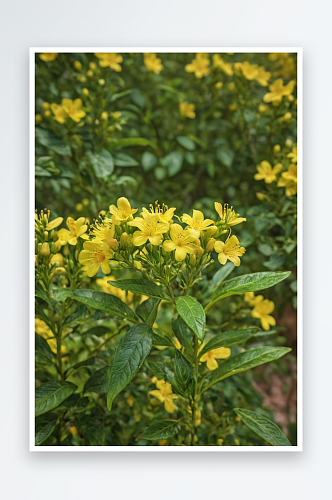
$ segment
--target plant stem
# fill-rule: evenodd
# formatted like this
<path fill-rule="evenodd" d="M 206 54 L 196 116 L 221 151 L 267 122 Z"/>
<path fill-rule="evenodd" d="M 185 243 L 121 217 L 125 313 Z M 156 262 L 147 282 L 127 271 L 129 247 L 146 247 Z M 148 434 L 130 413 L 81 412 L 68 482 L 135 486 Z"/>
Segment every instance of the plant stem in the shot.
<path fill-rule="evenodd" d="M 195 334 L 194 337 L 194 393 L 193 398 L 191 404 L 192 413 L 191 434 L 191 446 L 195 446 L 195 437 L 196 419 L 197 399 L 196 401 L 197 396 L 198 374 L 198 340 Z"/>

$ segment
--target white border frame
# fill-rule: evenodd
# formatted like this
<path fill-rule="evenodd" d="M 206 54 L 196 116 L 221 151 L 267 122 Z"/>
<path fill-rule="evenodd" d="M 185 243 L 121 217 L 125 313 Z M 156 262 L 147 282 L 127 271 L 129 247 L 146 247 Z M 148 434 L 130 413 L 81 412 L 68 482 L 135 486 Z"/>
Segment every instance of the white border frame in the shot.
<path fill-rule="evenodd" d="M 303 451 L 303 52 L 302 47 L 30 47 L 29 74 L 29 219 L 30 223 L 29 232 L 29 336 L 29 451 L 40 452 L 80 452 L 84 451 L 95 452 L 190 452 L 277 452 L 296 452 Z M 291 53 L 297 53 L 297 104 L 298 108 L 297 119 L 298 175 L 298 263 L 297 318 L 297 446 L 291 447 L 274 446 L 266 447 L 245 446 L 235 447 L 221 447 L 203 446 L 193 447 L 115 446 L 83 446 L 79 447 L 45 446 L 35 446 L 34 409 L 35 373 L 34 374 L 35 361 L 34 317 L 35 313 L 34 298 L 34 224 L 35 198 L 35 179 L 34 174 L 35 152 L 35 54 L 44 52 L 75 53 L 83 52 L 87 53 L 102 52 L 133 53 L 153 52 L 158 53 L 195 53 L 199 52 L 210 53 L 223 53 L 227 52 L 242 53 L 286 52 Z"/>

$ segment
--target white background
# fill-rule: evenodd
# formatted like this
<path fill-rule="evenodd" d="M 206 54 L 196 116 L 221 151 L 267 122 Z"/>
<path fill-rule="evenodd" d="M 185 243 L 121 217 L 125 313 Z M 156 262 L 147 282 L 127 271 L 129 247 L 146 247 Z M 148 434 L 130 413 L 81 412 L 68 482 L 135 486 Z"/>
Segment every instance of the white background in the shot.
<path fill-rule="evenodd" d="M 331 97 L 330 87 L 332 82 L 330 9 L 327 2 L 318 0 L 314 3 L 287 0 L 271 1 L 232 0 L 226 3 L 219 0 L 157 0 L 33 1 L 13 0 L 2 5 L 0 24 L 1 50 L 1 81 L 0 157 L 1 175 L 0 196 L 2 223 L 0 251 L 1 302 L 0 411 L 0 492 L 3 499 L 48 500 L 67 498 L 85 500 L 102 496 L 121 498 L 173 500 L 183 497 L 193 499 L 209 496 L 254 499 L 291 499 L 316 492 L 322 498 L 329 497 L 331 389 L 329 364 L 331 347 L 330 295 L 331 203 Z M 264 46 L 302 46 L 304 50 L 304 278 L 304 451 L 300 453 L 199 453 L 157 453 L 28 453 L 28 446 L 28 174 L 28 46 L 136 46 Z"/>

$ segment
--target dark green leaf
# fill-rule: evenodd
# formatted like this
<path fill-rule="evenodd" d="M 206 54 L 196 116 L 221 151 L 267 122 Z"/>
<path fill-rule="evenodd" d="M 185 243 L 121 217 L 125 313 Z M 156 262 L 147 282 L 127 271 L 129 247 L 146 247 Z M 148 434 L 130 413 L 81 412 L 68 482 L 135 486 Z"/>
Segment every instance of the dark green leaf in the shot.
<path fill-rule="evenodd" d="M 119 139 L 111 143 L 110 147 L 112 148 L 110 149 L 115 149 L 133 146 L 149 146 L 155 149 L 155 145 L 150 141 L 149 140 L 144 138 L 133 137 L 131 138 L 125 138 Z"/>
<path fill-rule="evenodd" d="M 35 349 L 36 353 L 41 355 L 51 360 L 53 359 L 53 354 L 51 350 L 47 341 L 42 337 L 36 333 L 35 334 Z"/>
<path fill-rule="evenodd" d="M 210 291 L 211 290 L 212 291 L 224 281 L 232 272 L 235 268 L 235 266 L 232 262 L 228 262 L 217 271 L 214 275 L 211 281 Z"/>
<path fill-rule="evenodd" d="M 175 379 L 176 383 L 180 390 L 184 393 L 190 388 L 193 381 L 193 370 L 192 366 L 186 358 L 178 351 L 176 351 L 174 365 L 174 371 Z"/>
<path fill-rule="evenodd" d="M 130 89 L 131 90 L 127 90 L 117 93 L 113 94 L 110 100 L 110 102 L 113 102 L 127 95 L 131 94 L 132 90 Z"/>
<path fill-rule="evenodd" d="M 204 310 L 202 306 L 194 297 L 187 296 L 183 296 L 176 299 L 176 307 L 179 314 L 185 322 L 191 329 L 195 334 L 200 341 L 203 341 L 205 333 L 205 323 L 206 319 Z"/>
<path fill-rule="evenodd" d="M 217 157 L 225 166 L 230 167 L 232 166 L 234 160 L 235 154 L 232 150 L 220 148 L 218 148 L 217 153 Z"/>
<path fill-rule="evenodd" d="M 90 366 L 95 364 L 95 357 L 91 357 L 83 361 L 77 363 L 68 369 L 72 370 L 75 370 L 83 366 Z"/>
<path fill-rule="evenodd" d="M 253 328 L 224 332 L 216 335 L 205 344 L 203 348 L 200 352 L 200 358 L 204 354 L 214 349 L 221 347 L 229 347 L 247 340 L 255 335 L 259 329 L 255 327 Z"/>
<path fill-rule="evenodd" d="M 110 411 L 114 399 L 134 377 L 146 358 L 150 351 L 152 346 L 153 331 L 149 326 L 143 323 L 135 325 L 128 330 L 122 339 L 119 346 L 116 351 L 113 361 L 108 374 L 108 383 L 107 406 Z"/>
<path fill-rule="evenodd" d="M 281 267 L 285 264 L 286 260 L 286 255 L 276 254 L 269 258 L 269 260 L 264 262 L 263 265 L 272 271 L 274 271 Z"/>
<path fill-rule="evenodd" d="M 118 317 L 127 319 L 135 322 L 137 319 L 133 311 L 117 297 L 106 293 L 87 289 L 58 289 L 59 291 L 53 289 L 53 293 L 57 300 L 62 301 L 69 297 L 88 306 Z"/>
<path fill-rule="evenodd" d="M 110 328 L 105 326 L 99 325 L 98 325 L 84 332 L 83 331 L 83 335 L 89 335 L 87 336 L 93 335 L 99 337 L 103 336 L 104 335 L 110 331 Z"/>
<path fill-rule="evenodd" d="M 38 446 L 42 444 L 52 433 L 56 427 L 56 423 L 58 415 L 54 413 L 48 413 L 50 414 L 42 415 L 36 418 L 35 427 L 35 445 Z"/>
<path fill-rule="evenodd" d="M 191 151 L 195 150 L 196 146 L 195 142 L 191 139 L 189 137 L 183 136 L 177 136 L 176 138 L 179 144 L 186 149 Z"/>
<path fill-rule="evenodd" d="M 139 437 L 140 439 L 153 440 L 160 440 L 167 439 L 177 434 L 181 429 L 181 425 L 178 421 L 172 420 L 164 420 L 160 421 L 153 422 L 149 427 L 147 427 L 144 431 Z"/>
<path fill-rule="evenodd" d="M 175 347 L 172 341 L 158 329 L 154 328 L 153 329 L 154 334 L 153 337 L 153 345 L 158 346 L 160 346 Z"/>
<path fill-rule="evenodd" d="M 271 444 L 275 446 L 292 446 L 288 439 L 276 424 L 267 418 L 255 412 L 245 409 L 236 408 L 234 410 L 238 417 L 240 417 L 242 422 L 246 425 L 253 431 L 264 439 Z"/>
<path fill-rule="evenodd" d="M 221 364 L 217 369 L 213 371 L 210 379 L 207 385 L 205 386 L 204 391 L 219 381 L 236 374 L 246 371 L 255 367 L 278 359 L 292 350 L 290 348 L 282 347 L 260 347 L 239 353 L 235 356 L 229 358 L 221 363 Z"/>
<path fill-rule="evenodd" d="M 156 156 L 150 152 L 149 151 L 145 151 L 142 155 L 141 162 L 142 166 L 145 171 L 149 171 L 151 169 L 157 164 L 158 160 Z"/>
<path fill-rule="evenodd" d="M 109 367 L 107 366 L 104 367 L 97 371 L 89 378 L 85 384 L 83 391 L 84 394 L 88 392 L 105 393 L 107 392 L 107 376 Z"/>
<path fill-rule="evenodd" d="M 183 156 L 180 152 L 176 151 L 172 151 L 174 152 L 169 153 L 165 159 L 167 162 L 167 167 L 169 176 L 171 177 L 175 175 L 181 170 L 183 162 Z"/>
<path fill-rule="evenodd" d="M 107 281 L 110 285 L 123 290 L 144 295 L 161 299 L 167 299 L 168 297 L 162 287 L 149 280 L 143 278 L 141 279 L 127 279 L 111 281 Z"/>
<path fill-rule="evenodd" d="M 192 332 L 180 315 L 177 319 L 172 319 L 172 328 L 177 338 L 183 347 L 184 346 L 187 350 L 192 350 L 193 346 L 193 336 Z"/>
<path fill-rule="evenodd" d="M 36 128 L 35 133 L 36 141 L 48 149 L 57 153 L 64 156 L 71 155 L 71 148 L 61 139 L 57 137 L 50 131 L 44 129 Z"/>
<path fill-rule="evenodd" d="M 80 324 L 86 319 L 89 314 L 89 312 L 87 308 L 84 304 L 78 304 L 75 311 L 69 316 L 65 319 L 64 324 L 66 325 L 75 326 Z"/>
<path fill-rule="evenodd" d="M 136 313 L 147 325 L 152 327 L 156 319 L 158 312 L 158 308 L 160 303 L 160 299 L 154 298 L 149 298 L 140 304 L 136 309 Z"/>
<path fill-rule="evenodd" d="M 74 392 L 77 386 L 69 382 L 61 381 L 50 381 L 43 384 L 36 388 L 35 397 L 35 415 L 37 416 L 45 413 L 57 407 L 68 397 Z"/>
<path fill-rule="evenodd" d="M 105 181 L 109 181 L 113 172 L 114 168 L 113 158 L 110 152 L 105 149 L 104 148 L 101 152 L 93 154 L 91 151 L 87 151 L 86 154 L 93 167 L 96 177 L 97 177 Z"/>
<path fill-rule="evenodd" d="M 139 165 L 139 164 L 135 159 L 128 155 L 124 153 L 117 153 L 116 157 L 115 155 L 114 158 L 114 165 L 118 167 L 134 167 Z"/>

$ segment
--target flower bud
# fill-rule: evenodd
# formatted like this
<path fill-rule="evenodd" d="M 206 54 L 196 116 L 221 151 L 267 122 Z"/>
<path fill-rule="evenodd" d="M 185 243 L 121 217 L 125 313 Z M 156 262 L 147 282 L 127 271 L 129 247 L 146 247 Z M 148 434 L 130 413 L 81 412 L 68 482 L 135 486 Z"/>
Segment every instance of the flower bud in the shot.
<path fill-rule="evenodd" d="M 105 85 L 105 80 L 103 79 L 99 79 L 98 82 L 98 84 L 102 86 Z"/>
<path fill-rule="evenodd" d="M 94 71 L 97 69 L 97 66 L 95 62 L 90 62 L 89 64 L 89 68 Z"/>
<path fill-rule="evenodd" d="M 39 266 L 38 265 L 38 257 L 39 256 L 35 255 L 35 267 Z"/>
<path fill-rule="evenodd" d="M 43 102 L 42 107 L 42 108 L 44 111 L 49 109 L 50 108 L 50 104 L 47 102 Z"/>
<path fill-rule="evenodd" d="M 103 113 L 102 111 L 101 118 L 101 119 L 106 120 L 107 120 L 108 116 L 108 114 L 105 110 Z"/>
<path fill-rule="evenodd" d="M 44 238 L 47 242 L 48 240 L 48 233 L 49 235 L 48 231 L 44 231 L 43 235 L 44 233 Z"/>
<path fill-rule="evenodd" d="M 83 210 L 83 204 L 81 203 L 77 203 L 76 206 L 76 210 L 80 212 L 81 211 Z"/>
<path fill-rule="evenodd" d="M 289 139 L 288 138 L 285 142 L 286 147 L 291 148 L 292 146 L 292 141 Z"/>
<path fill-rule="evenodd" d="M 111 248 L 116 251 L 117 250 L 119 246 L 117 240 L 113 238 L 110 238 L 106 239 L 106 242 L 110 247 Z"/>
<path fill-rule="evenodd" d="M 75 61 L 74 64 L 74 68 L 79 71 L 82 69 L 82 65 L 80 61 Z"/>
<path fill-rule="evenodd" d="M 120 240 L 120 244 L 121 248 L 125 248 L 126 244 L 128 240 L 128 236 L 127 232 L 125 232 L 121 234 Z"/>
<path fill-rule="evenodd" d="M 213 226 L 209 227 L 205 233 L 209 238 L 211 237 L 217 232 L 218 228 L 216 226 Z"/>
<path fill-rule="evenodd" d="M 38 113 L 35 117 L 35 121 L 36 123 L 40 123 L 42 120 L 42 116 L 39 114 Z"/>
<path fill-rule="evenodd" d="M 283 117 L 283 119 L 287 121 L 291 119 L 292 117 L 292 113 L 288 112 L 287 111 Z"/>
<path fill-rule="evenodd" d="M 204 249 L 201 247 L 199 247 L 196 253 L 198 257 L 201 257 L 204 253 Z"/>
<path fill-rule="evenodd" d="M 54 272 L 53 274 L 56 275 L 65 275 L 67 272 L 65 268 L 61 267 L 57 267 Z"/>
<path fill-rule="evenodd" d="M 208 242 L 206 248 L 206 252 L 212 252 L 214 248 L 214 245 L 216 241 L 214 238 L 211 238 Z"/>
<path fill-rule="evenodd" d="M 273 151 L 276 155 L 276 153 L 280 152 L 281 148 L 279 144 L 277 144 L 273 147 Z"/>
<path fill-rule="evenodd" d="M 88 96 L 89 94 L 89 90 L 88 89 L 84 87 L 82 90 L 82 92 L 84 96 Z"/>
<path fill-rule="evenodd" d="M 190 256 L 190 263 L 192 266 L 196 264 L 196 256 L 197 255 L 193 254 L 191 255 Z"/>
<path fill-rule="evenodd" d="M 45 241 L 42 245 L 42 246 L 40 250 L 40 254 L 46 257 L 50 255 L 50 247 L 48 243 L 46 242 Z"/>
<path fill-rule="evenodd" d="M 199 239 L 195 239 L 197 240 L 193 240 L 195 241 L 193 242 L 196 246 L 200 247 L 201 245 L 201 243 Z"/>
<path fill-rule="evenodd" d="M 86 76 L 91 77 L 93 76 L 93 72 L 90 70 L 89 69 L 86 73 Z"/>

